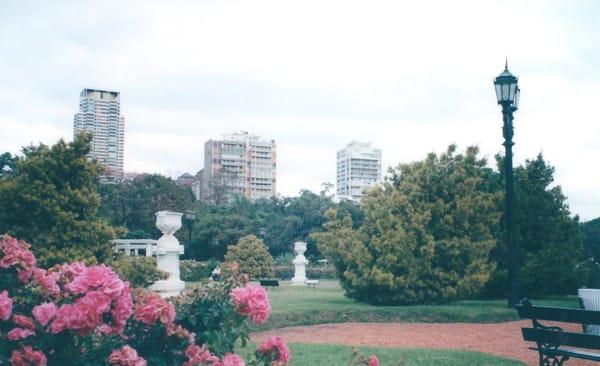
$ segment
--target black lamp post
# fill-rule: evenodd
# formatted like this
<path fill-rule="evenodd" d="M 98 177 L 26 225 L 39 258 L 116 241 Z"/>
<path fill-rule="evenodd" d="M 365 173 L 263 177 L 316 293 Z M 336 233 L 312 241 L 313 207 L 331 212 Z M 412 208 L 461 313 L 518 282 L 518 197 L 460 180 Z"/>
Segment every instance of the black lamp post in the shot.
<path fill-rule="evenodd" d="M 509 307 L 514 307 L 519 301 L 519 284 L 518 245 L 516 225 L 516 202 L 514 180 L 512 147 L 514 144 L 512 140 L 514 132 L 513 125 L 513 114 L 518 108 L 520 90 L 518 86 L 518 79 L 513 74 L 509 72 L 506 64 L 505 69 L 494 81 L 498 104 L 502 106 L 503 122 L 503 132 L 505 152 L 504 167 L 505 172 L 506 212 L 505 216 L 506 220 L 506 247 L 508 255 L 508 264 L 510 288 L 508 303 Z"/>
<path fill-rule="evenodd" d="M 186 251 L 185 252 L 186 257 L 189 258 L 190 253 L 188 252 L 191 250 L 192 238 L 193 223 L 194 223 L 196 217 L 194 211 L 189 210 L 191 211 L 186 211 L 184 217 L 187 224 L 188 230 L 188 247 Z"/>

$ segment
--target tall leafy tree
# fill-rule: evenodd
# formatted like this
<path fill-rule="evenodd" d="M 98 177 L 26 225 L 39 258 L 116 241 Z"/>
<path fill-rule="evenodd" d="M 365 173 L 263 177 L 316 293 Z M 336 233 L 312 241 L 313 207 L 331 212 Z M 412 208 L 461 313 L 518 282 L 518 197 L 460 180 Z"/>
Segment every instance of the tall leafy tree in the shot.
<path fill-rule="evenodd" d="M 543 155 L 539 154 L 535 159 L 526 160 L 524 166 L 515 167 L 515 182 L 517 197 L 517 226 L 520 251 L 520 287 L 522 296 L 534 297 L 543 295 L 572 293 L 580 283 L 576 269 L 577 264 L 582 258 L 582 238 L 580 233 L 578 217 L 572 217 L 564 195 L 560 186 L 554 184 L 554 175 L 555 169 L 544 160 Z M 499 265 L 496 281 L 502 296 L 506 289 L 506 252 L 500 235 L 496 259 Z M 503 165 L 501 158 L 497 158 L 501 174 Z"/>
<path fill-rule="evenodd" d="M 600 261 L 600 217 L 583 223 L 582 222 L 581 227 L 583 236 L 585 252 L 587 258 L 591 257 L 596 261 Z"/>
<path fill-rule="evenodd" d="M 162 210 L 169 210 L 179 212 L 184 212 L 193 208 L 194 202 L 193 194 L 190 189 L 177 185 L 173 179 L 159 175 L 146 175 L 141 178 L 123 182 L 103 184 L 100 189 L 102 200 L 101 212 L 114 226 L 125 228 L 126 238 L 155 238 L 161 235 L 155 226 L 155 212 Z M 179 235 L 185 232 L 186 228 L 179 231 Z"/>
<path fill-rule="evenodd" d="M 491 188 L 488 178 L 491 174 L 485 160 L 478 157 L 478 149 L 470 146 L 464 154 L 456 154 L 456 146 L 452 145 L 442 155 L 430 154 L 425 160 L 409 164 L 403 164 L 390 171 L 391 177 L 384 185 L 371 191 L 363 200 L 364 223 L 354 230 L 350 217 L 340 218 L 334 210 L 329 212 L 325 232 L 313 234 L 321 250 L 335 266 L 342 285 L 349 297 L 375 304 L 440 303 L 476 295 L 487 281 L 493 269 L 493 264 L 488 261 L 489 253 L 496 243 L 493 233 L 500 217 L 501 194 Z"/>
<path fill-rule="evenodd" d="M 101 198 L 98 193 L 98 180 L 103 168 L 100 164 L 85 157 L 90 151 L 91 134 L 82 134 L 69 144 L 61 140 L 53 146 L 40 145 L 23 148 L 23 156 L 16 159 L 14 166 L 14 175 L 0 180 L 0 231 L 30 242 L 42 267 L 73 260 L 102 261 L 111 253 L 110 239 L 114 237 L 114 232 L 107 222 L 97 216 Z"/>

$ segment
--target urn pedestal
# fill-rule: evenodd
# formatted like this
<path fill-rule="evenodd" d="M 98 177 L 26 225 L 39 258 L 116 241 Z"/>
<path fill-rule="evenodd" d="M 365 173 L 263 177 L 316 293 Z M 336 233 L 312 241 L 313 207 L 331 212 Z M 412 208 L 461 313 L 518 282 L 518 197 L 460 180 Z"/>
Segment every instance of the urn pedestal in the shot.
<path fill-rule="evenodd" d="M 293 285 L 304 285 L 306 280 L 307 280 L 306 275 L 306 265 L 308 264 L 308 260 L 305 258 L 304 254 L 306 250 L 306 242 L 295 242 L 294 249 L 297 254 L 296 258 L 293 261 L 295 272 L 294 276 L 291 281 Z"/>
<path fill-rule="evenodd" d="M 180 229 L 182 224 L 181 219 L 183 214 L 181 213 L 166 211 L 160 211 L 156 213 L 156 226 L 163 234 L 158 241 L 156 251 L 157 265 L 158 269 L 167 272 L 170 276 L 165 280 L 160 280 L 151 285 L 150 289 L 156 292 L 163 297 L 169 297 L 178 295 L 185 289 L 185 284 L 180 278 L 179 257 L 183 252 L 183 246 L 180 245 L 178 240 L 173 234 Z"/>

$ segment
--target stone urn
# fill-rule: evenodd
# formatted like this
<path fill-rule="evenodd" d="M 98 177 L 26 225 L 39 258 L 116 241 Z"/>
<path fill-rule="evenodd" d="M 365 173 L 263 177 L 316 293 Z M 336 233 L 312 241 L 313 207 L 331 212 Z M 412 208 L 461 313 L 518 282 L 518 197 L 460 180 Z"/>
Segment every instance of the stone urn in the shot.
<path fill-rule="evenodd" d="M 165 280 L 160 280 L 151 285 L 150 289 L 158 293 L 163 297 L 169 297 L 179 295 L 185 287 L 185 283 L 180 278 L 179 257 L 183 252 L 183 246 L 180 245 L 178 240 L 173 234 L 182 227 L 182 213 L 167 211 L 160 211 L 156 213 L 156 226 L 163 234 L 158 241 L 156 250 L 157 264 L 158 269 L 167 272 L 170 276 Z"/>
<path fill-rule="evenodd" d="M 306 275 L 306 265 L 308 264 L 308 260 L 305 258 L 304 254 L 306 250 L 306 242 L 301 242 L 299 241 L 294 243 L 294 249 L 297 255 L 293 261 L 294 266 L 295 270 L 294 276 L 292 279 L 292 285 L 304 285 L 306 280 L 307 280 Z"/>

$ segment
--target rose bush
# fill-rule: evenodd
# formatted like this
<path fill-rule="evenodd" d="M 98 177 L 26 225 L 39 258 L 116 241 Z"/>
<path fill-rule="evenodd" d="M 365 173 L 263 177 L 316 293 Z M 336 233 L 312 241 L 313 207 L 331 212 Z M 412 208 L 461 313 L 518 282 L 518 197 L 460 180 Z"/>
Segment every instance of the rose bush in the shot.
<path fill-rule="evenodd" d="M 58 265 L 46 270 L 37 267 L 35 258 L 28 244 L 8 236 L 0 236 L 0 363 L 16 366 L 77 364 L 82 365 L 110 365 L 135 366 L 153 365 L 164 366 L 179 365 L 234 366 L 287 365 L 290 359 L 289 349 L 279 337 L 260 345 L 253 358 L 246 362 L 232 351 L 235 343 L 240 338 L 244 347 L 248 338 L 247 318 L 256 323 L 265 322 L 271 310 L 264 289 L 247 285 L 247 277 L 240 274 L 235 266 L 223 269 L 224 279 L 212 287 L 202 286 L 169 301 L 153 293 L 130 288 L 129 283 L 122 281 L 110 267 L 103 265 L 87 266 L 82 263 Z"/>

